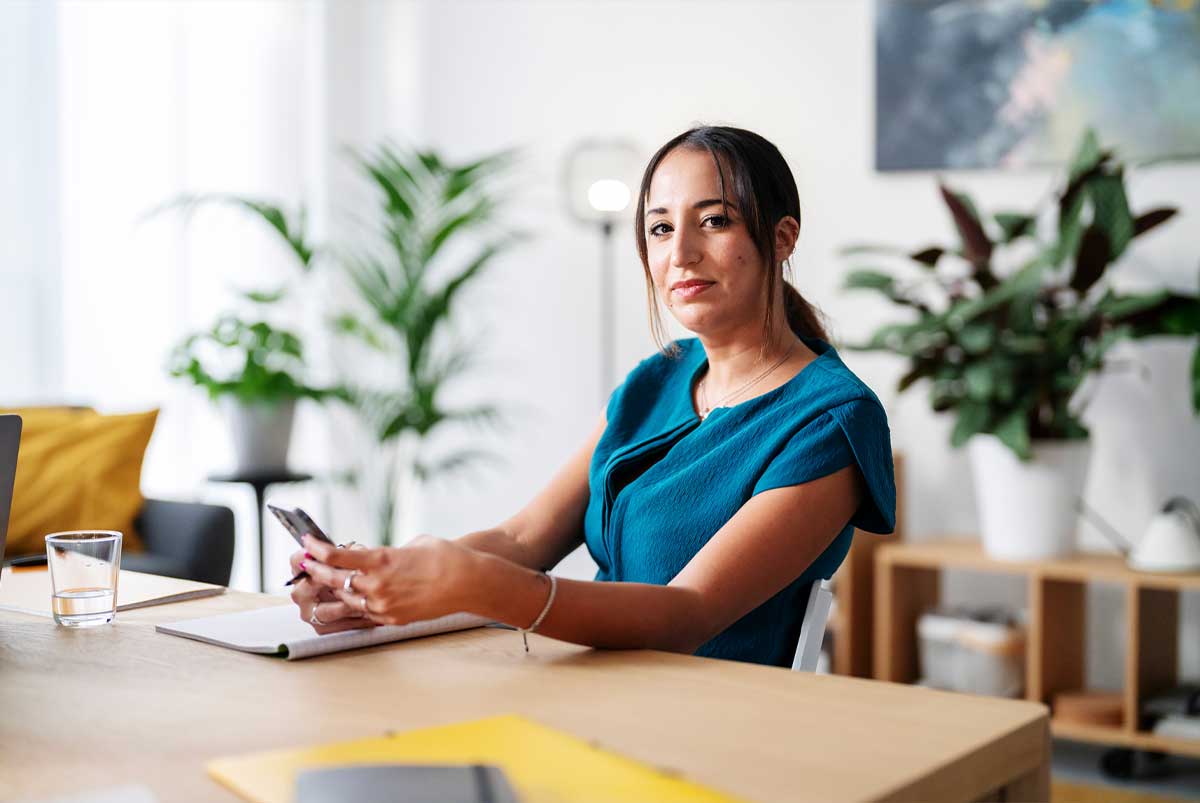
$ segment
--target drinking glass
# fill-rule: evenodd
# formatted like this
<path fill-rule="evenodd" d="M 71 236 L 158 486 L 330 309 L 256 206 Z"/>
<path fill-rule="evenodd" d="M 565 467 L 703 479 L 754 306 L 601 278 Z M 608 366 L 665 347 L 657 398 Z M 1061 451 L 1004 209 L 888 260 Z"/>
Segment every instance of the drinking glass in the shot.
<path fill-rule="evenodd" d="M 114 619 L 121 550 L 122 533 L 114 531 L 91 530 L 54 533 L 45 537 L 48 563 L 52 584 L 52 610 L 55 622 L 68 627 L 92 627 L 109 623 Z"/>

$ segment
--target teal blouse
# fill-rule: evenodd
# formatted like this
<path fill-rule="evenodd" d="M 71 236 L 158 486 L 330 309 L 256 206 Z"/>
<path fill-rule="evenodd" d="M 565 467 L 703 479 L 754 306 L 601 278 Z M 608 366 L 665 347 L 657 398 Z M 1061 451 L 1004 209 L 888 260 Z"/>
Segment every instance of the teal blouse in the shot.
<path fill-rule="evenodd" d="M 895 523 L 895 491 L 890 436 L 885 411 L 874 393 L 843 363 L 833 347 L 820 339 L 802 339 L 819 356 L 795 377 L 774 390 L 731 407 L 716 407 L 702 423 L 692 404 L 692 387 L 708 360 L 701 343 L 695 338 L 677 342 L 682 353 L 674 359 L 658 353 L 641 362 L 614 392 L 607 407 L 607 425 L 595 449 L 589 471 L 590 496 L 584 524 L 586 544 L 599 569 L 595 579 L 667 585 L 746 501 L 762 491 L 809 482 L 856 463 L 865 481 L 866 493 L 861 506 L 827 549 L 793 582 L 701 647 L 697 655 L 790 667 L 796 647 L 806 598 L 813 580 L 831 577 L 848 552 L 855 528 L 877 533 L 892 533 Z"/>

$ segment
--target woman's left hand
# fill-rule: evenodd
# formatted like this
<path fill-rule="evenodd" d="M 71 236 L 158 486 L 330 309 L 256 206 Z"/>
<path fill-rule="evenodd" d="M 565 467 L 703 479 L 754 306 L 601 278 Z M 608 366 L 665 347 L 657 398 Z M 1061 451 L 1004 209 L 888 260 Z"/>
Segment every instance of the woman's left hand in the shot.
<path fill-rule="evenodd" d="M 401 624 L 434 618 L 470 609 L 473 593 L 479 586 L 479 553 L 455 542 L 424 535 L 399 548 L 338 549 L 307 536 L 302 545 L 315 560 L 306 561 L 305 570 L 317 582 L 328 587 L 349 606 L 364 611 L 370 619 L 380 624 Z M 346 578 L 352 576 L 347 591 Z"/>

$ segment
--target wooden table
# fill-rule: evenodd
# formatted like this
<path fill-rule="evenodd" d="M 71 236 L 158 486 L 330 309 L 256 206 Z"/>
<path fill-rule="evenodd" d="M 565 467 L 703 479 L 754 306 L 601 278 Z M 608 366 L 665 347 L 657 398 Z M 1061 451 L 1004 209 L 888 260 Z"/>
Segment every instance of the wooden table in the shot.
<path fill-rule="evenodd" d="M 204 763 L 219 756 L 358 738 L 512 712 L 580 736 L 625 755 L 748 800 L 781 801 L 1049 799 L 1050 744 L 1047 708 L 1041 704 L 955 694 L 893 683 L 815 674 L 649 651 L 595 651 L 533 635 L 527 655 L 516 632 L 493 629 L 475 630 L 294 662 L 246 654 L 153 632 L 154 623 L 283 603 L 279 597 L 233 592 L 217 597 L 120 613 L 114 625 L 82 632 L 59 628 L 47 619 L 0 611 L 0 798 L 45 796 L 134 783 L 147 784 L 162 801 L 235 799 L 206 775 Z"/>

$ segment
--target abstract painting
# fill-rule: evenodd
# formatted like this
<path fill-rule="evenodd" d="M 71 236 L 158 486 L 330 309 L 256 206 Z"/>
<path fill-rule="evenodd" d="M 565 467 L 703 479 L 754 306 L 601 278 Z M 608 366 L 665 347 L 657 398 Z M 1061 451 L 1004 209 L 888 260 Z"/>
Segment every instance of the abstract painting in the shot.
<path fill-rule="evenodd" d="M 1165 157 L 1200 157 L 1200 0 L 876 0 L 876 167 L 880 170 L 1031 167 L 1064 163 L 1085 127 L 1093 126 L 1105 144 L 1116 146 L 1123 158 L 1134 161 Z"/>

